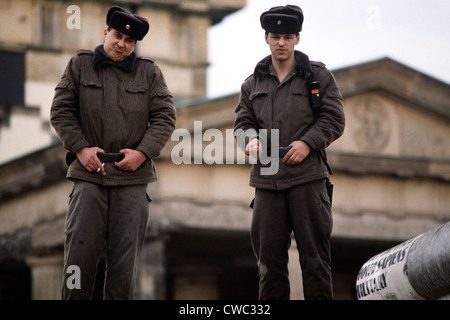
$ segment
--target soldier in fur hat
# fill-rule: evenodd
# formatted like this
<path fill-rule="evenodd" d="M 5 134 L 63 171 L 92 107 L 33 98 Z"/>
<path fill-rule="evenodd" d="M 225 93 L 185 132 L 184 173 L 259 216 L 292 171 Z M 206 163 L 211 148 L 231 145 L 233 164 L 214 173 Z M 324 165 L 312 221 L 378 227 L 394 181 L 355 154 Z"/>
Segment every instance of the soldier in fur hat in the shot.
<path fill-rule="evenodd" d="M 67 176 L 73 183 L 66 220 L 66 232 L 62 295 L 63 299 L 92 299 L 98 262 L 105 252 L 104 299 L 133 299 L 138 260 L 145 237 L 148 219 L 150 198 L 147 193 L 147 184 L 157 180 L 153 160 L 157 157 L 174 130 L 176 117 L 173 99 L 160 69 L 152 59 L 139 57 L 134 52 L 136 42 L 142 40 L 149 30 L 148 20 L 117 6 L 109 8 L 106 17 L 107 28 L 104 32 L 104 43 L 96 47 L 94 51 L 80 50 L 70 60 L 56 88 L 51 110 L 51 123 L 68 153 L 67 162 L 69 166 Z M 77 266 L 81 275 L 79 286 L 71 282 L 73 266 Z"/>
<path fill-rule="evenodd" d="M 251 238 L 259 272 L 259 299 L 290 299 L 290 287 L 288 269 L 288 251 L 293 233 L 299 252 L 305 299 L 332 299 L 330 240 L 332 227 L 330 182 L 327 162 L 322 159 L 322 150 L 342 135 L 345 123 L 342 97 L 333 76 L 323 63 L 310 61 L 307 55 L 294 49 L 299 42 L 304 16 L 301 8 L 293 5 L 272 7 L 260 16 L 260 23 L 265 32 L 265 40 L 269 47 L 271 54 L 257 64 L 252 75 L 243 84 L 234 122 L 235 135 L 239 145 L 246 153 L 261 158 L 252 167 L 249 184 L 255 188 L 255 197 L 252 202 L 253 214 L 251 229 Z M 319 81 L 313 95 L 321 98 L 320 113 L 316 119 L 310 101 L 310 86 L 313 81 Z M 279 161 L 278 171 L 269 174 L 264 173 L 268 163 L 261 160 L 264 155 L 269 156 L 271 161 Z M 260 136 L 261 129 L 278 132 L 279 141 L 271 141 L 269 136 Z M 269 146 L 283 146 L 279 153 Z M 262 150 L 264 138 L 268 150 Z"/>

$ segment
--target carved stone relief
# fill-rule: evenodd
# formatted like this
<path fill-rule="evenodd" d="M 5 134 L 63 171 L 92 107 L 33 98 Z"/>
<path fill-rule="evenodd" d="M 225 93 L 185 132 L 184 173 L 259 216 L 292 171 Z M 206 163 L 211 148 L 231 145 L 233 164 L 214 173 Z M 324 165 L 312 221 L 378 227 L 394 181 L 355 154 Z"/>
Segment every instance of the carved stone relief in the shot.
<path fill-rule="evenodd" d="M 390 126 L 390 121 L 386 107 L 381 100 L 371 98 L 363 100 L 357 104 L 353 110 L 355 122 L 355 129 L 354 136 L 356 144 L 359 148 L 365 151 L 380 152 L 386 147 L 389 141 L 391 133 Z"/>

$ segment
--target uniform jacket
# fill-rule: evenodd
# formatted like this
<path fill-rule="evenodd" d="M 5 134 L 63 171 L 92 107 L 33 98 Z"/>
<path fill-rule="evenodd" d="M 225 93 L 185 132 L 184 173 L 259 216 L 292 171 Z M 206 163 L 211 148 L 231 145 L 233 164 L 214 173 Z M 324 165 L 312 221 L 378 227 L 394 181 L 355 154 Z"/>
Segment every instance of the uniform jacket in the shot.
<path fill-rule="evenodd" d="M 262 175 L 260 170 L 263 165 L 259 161 L 251 167 L 250 185 L 259 188 L 282 190 L 300 184 L 330 176 L 318 152 L 327 147 L 343 134 L 345 123 L 343 108 L 343 100 L 333 75 L 321 62 L 310 62 L 308 56 L 299 51 L 295 51 L 296 66 L 294 70 L 289 73 L 282 83 L 279 82 L 269 56 L 259 62 L 255 68 L 254 74 L 248 78 L 242 85 L 239 103 L 235 111 L 236 115 L 234 127 L 238 145 L 244 149 L 246 144 L 252 137 L 246 134 L 249 139 L 244 144 L 241 135 L 249 129 L 254 129 L 258 133 L 260 129 L 279 129 L 279 146 L 288 146 L 292 141 L 301 140 L 307 143 L 311 148 L 311 152 L 299 165 L 286 166 L 277 155 L 271 155 L 271 161 L 279 161 L 278 171 L 271 175 Z M 322 111 L 317 121 L 313 126 L 314 118 L 306 86 L 306 80 L 312 76 L 316 80 L 320 81 L 320 93 L 322 100 Z M 269 132 L 268 137 L 268 149 L 272 145 Z"/>
<path fill-rule="evenodd" d="M 156 174 L 152 160 L 159 155 L 175 128 L 176 114 L 172 96 L 167 87 L 163 76 L 159 68 L 152 59 L 136 57 L 134 52 L 121 62 L 115 63 L 108 58 L 100 44 L 94 51 L 80 50 L 69 62 L 56 88 L 51 110 L 50 120 L 65 149 L 73 153 L 84 147 L 100 147 L 106 152 L 117 152 L 121 149 L 128 148 L 142 151 L 148 160 L 134 172 L 120 170 L 111 163 L 105 163 L 106 176 L 104 177 L 99 173 L 88 172 L 78 160 L 73 161 L 68 168 L 67 177 L 71 179 L 80 179 L 108 186 L 149 183 L 156 180 Z"/>

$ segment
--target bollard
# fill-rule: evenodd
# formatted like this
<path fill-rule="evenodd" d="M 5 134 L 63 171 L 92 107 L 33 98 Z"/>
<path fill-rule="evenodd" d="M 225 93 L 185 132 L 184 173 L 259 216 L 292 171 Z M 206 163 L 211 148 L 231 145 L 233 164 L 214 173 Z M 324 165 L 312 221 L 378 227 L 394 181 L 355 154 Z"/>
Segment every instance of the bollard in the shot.
<path fill-rule="evenodd" d="M 369 259 L 361 268 L 356 278 L 356 293 L 358 300 L 423 300 L 450 299 L 450 221 L 429 231 L 402 243 Z"/>

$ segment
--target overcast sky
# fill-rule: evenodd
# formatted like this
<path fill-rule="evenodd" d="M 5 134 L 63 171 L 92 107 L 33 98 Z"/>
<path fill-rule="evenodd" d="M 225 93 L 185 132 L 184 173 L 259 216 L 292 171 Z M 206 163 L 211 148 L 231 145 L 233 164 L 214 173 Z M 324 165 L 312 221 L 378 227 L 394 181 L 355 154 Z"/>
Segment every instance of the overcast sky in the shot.
<path fill-rule="evenodd" d="M 208 71 L 208 97 L 214 97 L 239 92 L 241 84 L 252 72 L 257 62 L 270 53 L 268 46 L 264 40 L 264 31 L 260 25 L 259 18 L 261 13 L 274 6 L 290 4 L 295 4 L 301 7 L 305 17 L 300 42 L 296 49 L 304 52 L 313 60 L 323 61 L 331 70 L 385 57 L 389 57 L 417 70 L 450 84 L 450 0 L 307 0 L 303 1 L 257 0 L 247 0 L 246 7 L 227 17 L 220 23 L 210 28 L 208 35 L 209 59 L 211 65 Z"/>

